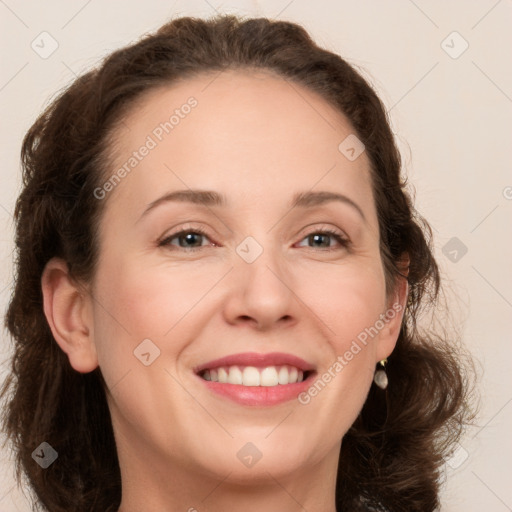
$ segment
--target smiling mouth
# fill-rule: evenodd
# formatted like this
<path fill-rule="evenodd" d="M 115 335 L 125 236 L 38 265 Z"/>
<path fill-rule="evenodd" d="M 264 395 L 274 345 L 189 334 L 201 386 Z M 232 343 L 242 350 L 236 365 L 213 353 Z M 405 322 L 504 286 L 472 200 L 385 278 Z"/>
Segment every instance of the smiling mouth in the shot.
<path fill-rule="evenodd" d="M 290 365 L 267 366 L 263 367 L 234 365 L 230 366 L 222 366 L 201 371 L 197 374 L 204 380 L 226 384 L 240 385 L 250 387 L 272 387 L 282 385 L 296 384 L 302 382 L 315 372 L 310 370 L 304 371 Z"/>

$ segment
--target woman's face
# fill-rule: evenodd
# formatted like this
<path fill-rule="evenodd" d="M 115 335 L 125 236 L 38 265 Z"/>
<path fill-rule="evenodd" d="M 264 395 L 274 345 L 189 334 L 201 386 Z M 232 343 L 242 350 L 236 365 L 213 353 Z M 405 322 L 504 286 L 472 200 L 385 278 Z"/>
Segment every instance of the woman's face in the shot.
<path fill-rule="evenodd" d="M 93 284 L 91 337 L 100 367 L 109 388 L 108 397 L 121 463 L 163 469 L 174 464 L 203 475 L 230 475 L 231 480 L 271 474 L 276 477 L 329 460 L 333 470 L 337 461 L 341 440 L 362 407 L 371 384 L 376 362 L 390 354 L 396 341 L 400 319 L 395 297 L 387 299 L 379 243 L 378 221 L 370 183 L 370 163 L 349 122 L 320 97 L 298 85 L 264 72 L 229 72 L 199 76 L 147 94 L 116 129 L 115 157 L 105 184 L 94 194 L 107 205 L 100 226 L 100 258 Z M 248 352 L 260 354 L 282 353 L 305 360 L 312 376 L 302 383 L 250 386 L 208 382 L 194 371 L 219 358 Z M 248 366 L 261 366 L 243 358 L 230 378 L 259 378 Z M 225 199 L 221 201 L 190 200 L 197 191 L 208 191 Z M 266 366 L 277 365 L 278 378 L 287 359 L 268 360 Z M 323 201 L 320 193 L 342 195 L 340 200 Z M 276 377 L 272 368 L 262 378 L 268 384 Z M 186 193 L 174 200 L 162 198 L 178 191 Z"/>

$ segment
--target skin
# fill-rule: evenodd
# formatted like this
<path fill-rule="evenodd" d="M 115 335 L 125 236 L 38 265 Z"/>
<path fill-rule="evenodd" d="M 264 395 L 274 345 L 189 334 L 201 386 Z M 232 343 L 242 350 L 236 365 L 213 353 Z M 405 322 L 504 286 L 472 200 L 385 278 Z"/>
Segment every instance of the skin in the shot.
<path fill-rule="evenodd" d="M 199 104 L 105 197 L 106 209 L 100 224 L 100 259 L 94 279 L 85 290 L 71 280 L 64 261 L 51 259 L 42 276 L 45 312 L 54 336 L 75 370 L 88 373 L 99 365 L 109 388 L 107 396 L 117 444 L 122 477 L 122 512 L 205 511 L 245 510 L 334 512 L 337 463 L 342 439 L 364 404 L 378 361 L 392 354 L 403 318 L 400 312 L 306 405 L 294 400 L 270 407 L 243 406 L 211 393 L 193 373 L 192 367 L 219 357 L 244 351 L 293 353 L 315 365 L 319 376 L 328 370 L 364 329 L 373 325 L 395 303 L 406 307 L 407 283 L 401 279 L 394 293 L 387 297 L 379 244 L 378 221 L 370 183 L 370 163 L 365 152 L 351 162 L 337 148 L 354 130 L 346 118 L 314 93 L 267 72 L 229 71 L 219 74 L 204 74 L 145 94 L 116 130 L 115 158 L 110 171 L 115 172 L 173 110 L 194 96 Z M 167 202 L 141 216 L 150 203 L 167 192 L 186 189 L 213 190 L 226 195 L 230 205 L 223 207 Z M 365 219 L 351 205 L 335 201 L 311 208 L 288 208 L 293 194 L 310 190 L 340 192 L 359 205 Z M 144 339 L 151 339 L 161 354 L 147 367 L 133 353 Z M 250 265 L 235 250 L 250 235 L 264 250 Z M 263 455 L 251 468 L 240 462 L 236 453 L 250 441 Z M 208 234 L 186 241 L 176 236 L 166 247 L 157 242 L 183 229 L 203 228 Z M 317 241 L 308 236 L 329 227 L 352 241 L 346 248 L 329 234 Z"/>

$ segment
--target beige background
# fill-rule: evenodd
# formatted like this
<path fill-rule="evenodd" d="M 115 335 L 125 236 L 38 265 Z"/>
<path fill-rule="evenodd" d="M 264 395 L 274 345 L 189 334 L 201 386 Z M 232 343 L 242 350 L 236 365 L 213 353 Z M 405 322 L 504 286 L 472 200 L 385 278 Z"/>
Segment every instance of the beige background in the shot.
<path fill-rule="evenodd" d="M 446 482 L 443 493 L 442 512 L 512 511 L 511 462 L 512 389 L 511 385 L 512 325 L 511 219 L 512 215 L 511 133 L 512 119 L 511 26 L 512 4 L 511 0 L 453 1 L 336 1 L 278 0 L 221 2 L 217 0 L 171 1 L 56 1 L 0 0 L 2 59 L 0 86 L 2 154 L 0 200 L 0 306 L 3 314 L 12 288 L 12 212 L 19 185 L 19 154 L 21 138 L 48 100 L 62 87 L 110 51 L 156 28 L 171 16 L 190 15 L 205 17 L 217 11 L 274 17 L 302 23 L 320 44 L 338 53 L 357 66 L 374 85 L 387 106 L 410 179 L 416 190 L 416 206 L 433 226 L 437 256 L 447 282 L 460 299 L 456 312 L 458 325 L 463 325 L 464 340 L 481 363 L 482 408 L 478 426 L 467 433 L 455 458 L 446 464 Z M 15 486 L 8 452 L 1 452 L 0 505 L 1 512 L 30 511 L 29 502 Z M 51 39 L 41 33 L 46 30 L 59 45 L 53 54 L 44 59 L 31 48 L 32 41 L 51 50 Z M 4 329 L 0 344 L 3 373 L 9 353 L 9 339 Z M 468 249 L 462 256 L 461 243 Z"/>

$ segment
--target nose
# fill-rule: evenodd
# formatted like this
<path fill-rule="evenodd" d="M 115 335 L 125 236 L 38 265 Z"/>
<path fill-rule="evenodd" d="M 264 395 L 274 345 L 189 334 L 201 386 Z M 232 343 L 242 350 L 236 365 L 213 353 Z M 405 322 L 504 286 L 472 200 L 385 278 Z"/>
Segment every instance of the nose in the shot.
<path fill-rule="evenodd" d="M 237 247 L 237 254 L 234 260 L 234 267 L 229 277 L 230 289 L 224 312 L 226 321 L 233 325 L 247 324 L 261 331 L 266 331 L 281 325 L 291 325 L 297 321 L 300 307 L 300 302 L 294 290 L 294 278 L 287 262 L 279 254 L 278 249 L 262 246 L 259 250 L 253 240 L 248 240 L 247 245 L 241 244 Z M 244 257 L 248 248 L 247 254 L 252 253 L 250 257 Z"/>

